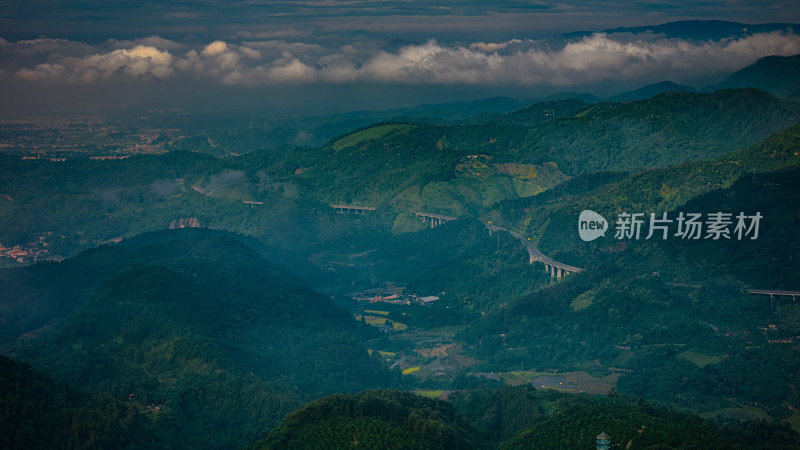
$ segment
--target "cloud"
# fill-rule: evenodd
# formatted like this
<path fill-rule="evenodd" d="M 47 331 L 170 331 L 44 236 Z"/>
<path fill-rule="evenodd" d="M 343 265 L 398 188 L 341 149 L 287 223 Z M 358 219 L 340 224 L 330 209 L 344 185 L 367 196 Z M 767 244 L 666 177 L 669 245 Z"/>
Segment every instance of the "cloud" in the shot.
<path fill-rule="evenodd" d="M 160 198 L 168 197 L 179 193 L 181 185 L 178 180 L 172 179 L 162 179 L 152 182 L 149 186 L 153 194 Z"/>
<path fill-rule="evenodd" d="M 215 41 L 205 46 L 205 48 L 201 51 L 201 55 L 208 57 L 212 56 L 216 56 L 227 52 L 228 48 L 228 44 L 223 41 Z"/>
<path fill-rule="evenodd" d="M 678 82 L 737 70 L 767 55 L 791 55 L 800 53 L 800 36 L 788 30 L 712 41 L 700 41 L 672 38 L 652 33 L 597 33 L 569 39 L 549 40 L 514 39 L 500 42 L 444 43 L 434 40 L 388 48 L 386 42 L 363 39 L 344 44 L 340 42 L 289 42 L 284 40 L 230 41 L 217 40 L 186 51 L 187 46 L 155 36 L 132 41 L 108 40 L 106 49 L 62 40 L 0 41 L 0 51 L 9 56 L 0 65 L 0 69 L 22 80 L 37 81 L 47 80 L 86 83 L 117 76 L 135 79 L 145 77 L 160 79 L 188 77 L 201 80 L 214 80 L 222 84 L 252 86 L 315 83 L 354 83 L 363 82 L 396 83 L 408 85 L 535 86 L 567 87 L 624 80 L 650 82 L 668 79 Z"/>
<path fill-rule="evenodd" d="M 246 174 L 242 171 L 226 169 L 218 174 L 213 175 L 209 178 L 209 182 L 205 189 L 210 192 L 214 193 L 223 188 L 233 185 L 242 181 L 246 178 Z"/>
<path fill-rule="evenodd" d="M 551 47 L 548 42 L 515 40 L 496 44 L 476 43 L 469 46 L 449 46 L 430 41 L 424 44 L 407 46 L 394 53 L 382 52 L 369 60 L 359 69 L 357 78 L 405 83 L 464 84 L 498 84 L 572 86 L 609 80 L 628 79 L 672 79 L 678 81 L 721 71 L 735 71 L 767 55 L 792 55 L 800 53 L 800 35 L 777 31 L 715 42 L 693 42 L 686 40 L 662 38 L 654 40 L 651 34 L 639 39 L 623 38 L 603 33 L 597 33 L 567 42 L 558 48 Z"/>
<path fill-rule="evenodd" d="M 119 73 L 134 78 L 149 75 L 159 78 L 169 78 L 173 72 L 173 56 L 168 52 L 150 46 L 138 45 L 129 49 L 118 49 L 107 53 L 90 55 L 82 57 L 74 57 L 54 58 L 59 62 L 53 63 L 44 63 L 37 65 L 34 69 L 23 68 L 15 72 L 18 78 L 29 80 L 56 80 L 72 82 L 93 82 Z"/>
<path fill-rule="evenodd" d="M 472 50 L 476 50 L 484 52 L 494 52 L 506 49 L 513 44 L 518 44 L 524 42 L 518 39 L 514 39 L 506 42 L 496 43 L 490 43 L 478 42 L 470 44 L 469 47 Z"/>

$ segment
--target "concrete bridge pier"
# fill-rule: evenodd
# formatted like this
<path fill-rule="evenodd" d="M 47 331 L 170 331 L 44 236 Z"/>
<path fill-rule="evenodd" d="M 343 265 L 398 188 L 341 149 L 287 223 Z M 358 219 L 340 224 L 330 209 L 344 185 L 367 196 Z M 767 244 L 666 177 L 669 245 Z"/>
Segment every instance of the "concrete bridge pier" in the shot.
<path fill-rule="evenodd" d="M 430 213 L 418 212 L 415 214 L 422 219 L 425 224 L 429 224 L 431 229 L 444 224 L 449 221 L 456 220 L 456 217 L 434 214 Z M 489 228 L 490 235 L 492 234 L 493 230 Z"/>

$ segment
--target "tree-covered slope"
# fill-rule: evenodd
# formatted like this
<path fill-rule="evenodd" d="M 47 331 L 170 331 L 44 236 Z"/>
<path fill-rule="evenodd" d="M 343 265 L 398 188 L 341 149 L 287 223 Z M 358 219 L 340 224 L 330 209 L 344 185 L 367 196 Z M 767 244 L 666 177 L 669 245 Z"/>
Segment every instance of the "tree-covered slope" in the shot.
<path fill-rule="evenodd" d="M 535 197 L 572 177 L 599 171 L 636 171 L 717 157 L 756 142 L 799 122 L 800 110 L 795 101 L 775 97 L 754 89 L 736 89 L 705 93 L 671 93 L 629 103 L 605 102 L 589 106 L 577 100 L 544 102 L 508 115 L 486 117 L 484 122 L 443 125 L 412 123 L 382 123 L 340 136 L 323 147 L 270 149 L 217 159 L 204 154 L 185 151 L 100 162 L 73 155 L 65 161 L 23 160 L 8 155 L 0 157 L 0 241 L 5 247 L 45 241 L 49 254 L 66 256 L 101 243 L 166 228 L 182 219 L 193 219 L 198 225 L 248 234 L 267 243 L 310 255 L 324 248 L 354 240 L 362 230 L 399 233 L 419 230 L 423 225 L 413 214 L 420 211 L 456 216 L 478 216 L 503 201 Z M 379 207 L 373 216 L 342 221 L 328 205 L 334 203 Z"/>
<path fill-rule="evenodd" d="M 75 388 L 67 383 L 57 381 L 27 364 L 0 355 L 0 402 L 2 406 L 0 422 L 0 446 L 5 449 L 16 449 L 23 450 L 53 448 L 71 449 L 124 448 L 158 448 L 147 420 L 131 402 L 124 402 L 110 397 Z"/>
<path fill-rule="evenodd" d="M 635 449 L 651 448 L 758 449 L 789 449 L 800 444 L 800 435 L 788 426 L 760 421 L 748 421 L 724 426 L 631 397 L 611 392 L 608 397 L 572 394 L 550 389 L 535 389 L 531 386 L 507 386 L 493 389 L 484 387 L 456 392 L 446 401 L 428 399 L 411 392 L 387 391 L 368 391 L 355 395 L 332 395 L 307 404 L 287 416 L 281 425 L 246 448 L 251 449 L 359 448 L 374 449 L 590 449 L 595 447 L 596 436 L 604 432 L 609 436 L 612 445 Z"/>
<path fill-rule="evenodd" d="M 10 353 L 57 378 L 120 399 L 130 398 L 142 408 L 152 405 L 160 407 L 155 417 L 159 439 L 165 444 L 214 448 L 242 445 L 252 440 L 260 431 L 275 426 L 285 413 L 311 399 L 333 392 L 350 392 L 392 383 L 393 376 L 370 356 L 358 339 L 360 332 L 349 314 L 332 303 L 330 299 L 310 289 L 284 268 L 264 260 L 253 250 L 228 236 L 194 231 L 171 231 L 172 239 L 141 239 L 120 247 L 101 249 L 79 256 L 85 265 L 105 265 L 109 260 L 122 267 L 101 272 L 92 290 L 74 301 L 74 309 L 61 316 L 53 314 L 48 326 L 6 348 Z M 86 280 L 75 280 L 75 286 L 67 283 L 52 287 L 68 292 Z M 36 274 L 38 265 L 27 269 Z"/>
<path fill-rule="evenodd" d="M 721 83 L 710 89 L 753 87 L 773 94 L 779 97 L 786 97 L 800 89 L 800 79 L 796 76 L 800 69 L 800 55 L 789 56 L 787 57 L 775 55 L 762 58 L 750 65 L 730 75 Z"/>
<path fill-rule="evenodd" d="M 492 118 L 490 123 L 447 126 L 408 124 L 381 124 L 341 137 L 322 149 L 317 162 L 312 161 L 301 177 L 308 191 L 320 193 L 329 201 L 381 204 L 388 202 L 398 210 L 403 206 L 437 208 L 443 213 L 458 214 L 470 213 L 501 200 L 528 196 L 555 185 L 563 176 L 536 188 L 536 176 L 548 162 L 560 172 L 573 176 L 592 172 L 612 170 L 634 171 L 711 158 L 752 144 L 797 123 L 800 118 L 800 109 L 797 104 L 754 89 L 734 89 L 705 94 L 682 92 L 660 94 L 649 99 L 626 103 L 605 102 L 590 106 L 574 100 L 538 104 L 518 112 Z M 501 176 L 509 165 L 519 165 L 519 170 L 507 172 L 505 182 Z"/>
<path fill-rule="evenodd" d="M 349 448 L 384 449 L 474 449 L 489 448 L 468 422 L 448 402 L 423 398 L 411 392 L 384 391 L 365 391 L 356 395 L 336 395 L 323 398 L 304 406 L 286 417 L 281 425 L 261 440 L 249 446 L 250 450 L 263 449 Z"/>
<path fill-rule="evenodd" d="M 777 98 L 756 89 L 719 90 L 709 95 L 680 92 L 660 94 L 649 99 L 626 103 L 600 103 L 572 118 L 557 120 L 530 130 L 516 155 L 536 158 L 540 161 L 554 161 L 568 176 L 606 170 L 638 171 L 647 168 L 670 166 L 681 162 L 708 159 L 752 144 L 797 123 L 800 118 L 797 104 Z"/>
<path fill-rule="evenodd" d="M 800 282 L 800 242 L 796 233 L 800 226 L 800 172 L 798 168 L 798 130 L 797 126 L 751 147 L 711 161 L 643 172 L 621 180 L 616 177 L 575 179 L 563 187 L 526 202 L 510 202 L 490 217 L 498 224 L 505 217 L 516 217 L 547 255 L 586 269 L 559 282 L 529 293 L 490 313 L 463 332 L 462 337 L 475 348 L 475 357 L 509 369 L 524 363 L 525 367 L 595 370 L 605 373 L 619 372 L 619 389 L 642 397 L 727 418 L 747 413 L 746 405 L 755 406 L 778 421 L 787 418 L 798 404 L 796 368 L 800 365 L 795 337 L 800 331 L 797 304 L 788 296 L 771 298 L 747 293 L 746 288 L 796 290 Z M 698 240 L 677 237 L 675 222 L 667 238 L 646 239 L 650 213 L 666 213 L 674 220 L 680 212 L 709 214 L 716 212 L 761 214 L 758 238 L 751 234 L 738 238 L 731 223 L 729 239 L 707 239 L 705 229 Z M 606 236 L 587 243 L 578 237 L 578 215 L 582 209 L 596 210 L 610 221 Z M 623 211 L 646 213 L 640 238 L 615 238 L 615 216 Z M 476 277 L 475 273 L 463 273 L 464 278 Z"/>

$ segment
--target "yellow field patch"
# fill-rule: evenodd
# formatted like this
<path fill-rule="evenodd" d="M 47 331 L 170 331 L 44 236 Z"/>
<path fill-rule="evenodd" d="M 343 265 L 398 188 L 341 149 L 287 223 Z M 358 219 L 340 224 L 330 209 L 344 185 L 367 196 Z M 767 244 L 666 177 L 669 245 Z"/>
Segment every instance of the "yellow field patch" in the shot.
<path fill-rule="evenodd" d="M 447 352 L 449 348 L 453 346 L 453 344 L 447 344 L 436 347 L 424 349 L 415 349 L 414 351 L 424 357 L 444 357 L 449 356 Z"/>
<path fill-rule="evenodd" d="M 420 391 L 415 391 L 416 394 L 427 398 L 437 399 L 441 397 L 444 391 L 442 390 L 418 390 Z"/>
<path fill-rule="evenodd" d="M 408 375 L 415 372 L 420 370 L 420 367 L 418 366 L 414 366 L 416 367 L 411 367 L 406 369 L 402 371 L 402 375 Z"/>
<path fill-rule="evenodd" d="M 364 313 L 375 314 L 386 316 L 388 316 L 389 312 L 388 311 L 370 310 L 364 310 Z"/>
<path fill-rule="evenodd" d="M 372 325 L 383 325 L 387 322 L 387 318 L 383 317 L 371 316 L 364 316 L 364 320 L 367 324 Z"/>
<path fill-rule="evenodd" d="M 408 325 L 398 322 L 394 321 L 392 322 L 393 330 L 396 331 L 405 331 L 407 328 L 408 330 Z"/>

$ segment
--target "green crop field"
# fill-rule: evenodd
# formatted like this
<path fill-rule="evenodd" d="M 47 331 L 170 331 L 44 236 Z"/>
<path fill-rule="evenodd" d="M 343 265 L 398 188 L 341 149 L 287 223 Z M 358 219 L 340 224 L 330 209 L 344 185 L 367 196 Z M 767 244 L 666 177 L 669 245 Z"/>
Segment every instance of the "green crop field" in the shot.
<path fill-rule="evenodd" d="M 701 368 L 711 364 L 716 364 L 722 361 L 722 355 L 714 354 L 713 352 L 709 352 L 693 348 L 676 355 L 677 358 L 689 361 Z"/>
<path fill-rule="evenodd" d="M 406 129 L 410 127 L 409 125 L 397 124 L 387 124 L 366 129 L 346 136 L 338 140 L 332 144 L 333 148 L 338 151 L 361 143 L 380 138 L 388 134 L 397 130 Z"/>
<path fill-rule="evenodd" d="M 441 397 L 444 391 L 442 390 L 419 390 L 415 393 L 423 397 L 437 399 Z"/>
<path fill-rule="evenodd" d="M 513 371 L 509 372 L 504 372 L 500 374 L 509 384 L 513 385 L 520 384 L 524 384 L 532 382 L 536 378 L 542 376 L 553 376 L 557 374 L 550 372 L 522 371 Z"/>
<path fill-rule="evenodd" d="M 747 406 L 745 407 L 741 407 L 723 408 L 708 412 L 700 413 L 699 416 L 704 419 L 713 420 L 719 417 L 728 420 L 734 420 L 738 421 L 749 420 L 766 420 L 769 416 L 764 410 L 754 407 Z M 790 419 L 790 425 L 794 427 Z"/>

